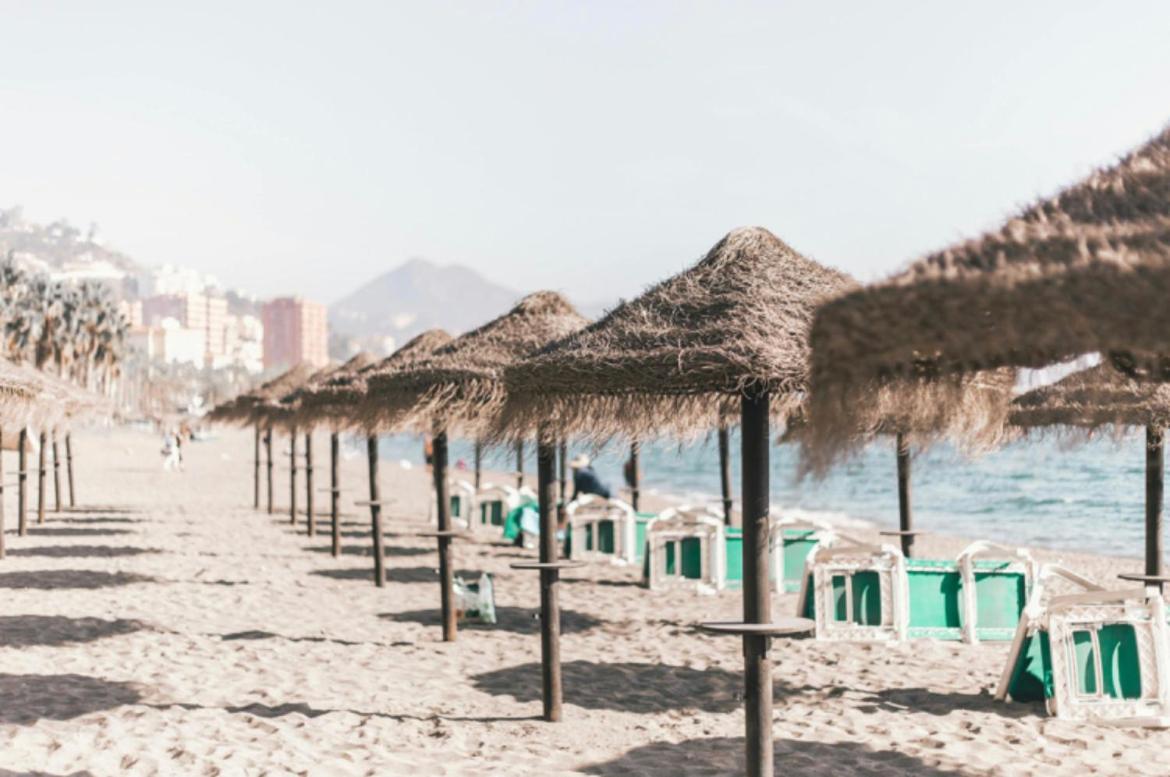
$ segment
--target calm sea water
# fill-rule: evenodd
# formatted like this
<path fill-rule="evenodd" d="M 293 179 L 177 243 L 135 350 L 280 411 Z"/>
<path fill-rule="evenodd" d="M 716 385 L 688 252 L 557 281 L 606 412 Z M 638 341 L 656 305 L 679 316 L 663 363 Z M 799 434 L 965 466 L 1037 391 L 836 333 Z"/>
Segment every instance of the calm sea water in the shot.
<path fill-rule="evenodd" d="M 1029 545 L 1140 557 L 1143 552 L 1144 491 L 1144 436 L 1136 435 L 1119 440 L 1101 439 L 1074 446 L 1048 440 L 1019 442 L 971 461 L 941 445 L 913 457 L 912 496 L 917 528 L 1017 545 Z M 850 517 L 885 527 L 897 526 L 896 468 L 892 441 L 872 446 L 822 481 L 794 479 L 799 453 L 794 445 L 775 446 L 772 458 L 772 496 L 774 504 L 828 517 Z M 715 438 L 684 447 L 673 444 L 645 445 L 642 452 L 643 489 L 669 493 L 697 501 L 719 496 L 718 450 Z M 628 449 L 613 445 L 595 455 L 595 469 L 612 488 L 622 487 L 621 467 Z M 418 437 L 397 436 L 385 438 L 380 446 L 385 457 L 422 464 L 422 447 Z M 514 453 L 509 450 L 486 451 L 484 468 L 514 471 Z M 460 461 L 471 468 L 473 446 L 466 441 L 452 441 L 450 459 L 453 467 Z M 738 490 L 738 439 L 732 439 L 733 482 Z M 528 446 L 525 470 L 535 474 L 535 450 Z M 583 447 L 571 450 L 593 453 Z"/>

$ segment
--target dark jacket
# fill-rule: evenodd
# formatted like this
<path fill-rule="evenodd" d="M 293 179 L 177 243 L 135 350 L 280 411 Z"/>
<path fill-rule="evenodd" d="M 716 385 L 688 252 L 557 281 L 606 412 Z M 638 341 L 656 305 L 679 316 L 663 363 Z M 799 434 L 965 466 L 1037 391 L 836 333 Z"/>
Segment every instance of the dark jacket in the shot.
<path fill-rule="evenodd" d="M 576 500 L 580 494 L 593 494 L 608 499 L 611 495 L 610 490 L 599 478 L 591 466 L 577 468 L 573 472 L 573 479 L 574 491 L 572 499 Z"/>

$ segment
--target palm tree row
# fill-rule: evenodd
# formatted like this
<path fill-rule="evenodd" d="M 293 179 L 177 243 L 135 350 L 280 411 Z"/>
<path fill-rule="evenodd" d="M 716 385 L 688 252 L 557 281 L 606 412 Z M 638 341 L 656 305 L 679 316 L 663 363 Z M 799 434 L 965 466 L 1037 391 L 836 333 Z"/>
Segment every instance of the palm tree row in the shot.
<path fill-rule="evenodd" d="M 97 282 L 85 281 L 78 284 L 56 283 L 43 274 L 30 273 L 17 266 L 11 254 L 0 265 L 0 326 L 2 333 L 2 356 L 14 362 L 31 364 L 39 369 L 50 371 L 87 389 L 106 393 L 119 373 L 126 349 L 126 336 L 128 325 L 113 296 L 106 287 Z"/>

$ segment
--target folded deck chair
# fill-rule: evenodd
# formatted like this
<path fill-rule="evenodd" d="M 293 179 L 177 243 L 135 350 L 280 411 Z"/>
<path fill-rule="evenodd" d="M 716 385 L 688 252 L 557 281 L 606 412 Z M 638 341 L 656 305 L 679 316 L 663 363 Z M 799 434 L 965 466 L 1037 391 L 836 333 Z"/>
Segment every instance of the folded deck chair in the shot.
<path fill-rule="evenodd" d="M 583 495 L 566 506 L 567 527 L 566 554 L 573 559 L 608 559 L 625 563 L 634 563 L 637 559 L 636 534 L 636 513 L 630 505 L 618 499 L 607 499 L 594 495 Z"/>
<path fill-rule="evenodd" d="M 452 519 L 465 527 L 471 527 L 476 513 L 476 490 L 470 482 L 461 479 L 452 483 L 450 487 L 450 509 Z"/>
<path fill-rule="evenodd" d="M 832 545 L 822 544 L 813 548 L 806 561 L 806 571 L 798 598 L 797 615 L 813 619 L 816 624 L 815 635 L 817 639 L 832 641 L 899 641 L 906 638 L 909 618 L 904 557 L 899 549 L 889 544 L 876 545 L 858 542 L 849 537 L 844 543 Z"/>
<path fill-rule="evenodd" d="M 1059 718 L 1112 724 L 1165 727 L 1170 725 L 1170 645 L 1164 600 L 1156 588 L 1107 591 L 1091 581 L 1056 565 L 1043 565 L 1015 634 L 1008 660 L 996 690 L 997 700 L 1045 701 L 1048 712 Z M 1081 589 L 1076 593 L 1057 595 L 1047 589 L 1060 578 Z"/>
<path fill-rule="evenodd" d="M 668 509 L 646 525 L 646 550 L 643 571 L 645 581 L 651 590 L 683 585 L 696 587 L 700 590 L 719 590 L 726 586 L 726 551 L 723 518 L 708 507 L 683 506 Z"/>
<path fill-rule="evenodd" d="M 476 528 L 493 527 L 503 529 L 507 515 L 521 503 L 521 498 L 516 489 L 506 485 L 499 486 L 489 483 L 484 483 L 474 495 L 474 502 L 476 509 L 476 515 L 472 523 Z"/>

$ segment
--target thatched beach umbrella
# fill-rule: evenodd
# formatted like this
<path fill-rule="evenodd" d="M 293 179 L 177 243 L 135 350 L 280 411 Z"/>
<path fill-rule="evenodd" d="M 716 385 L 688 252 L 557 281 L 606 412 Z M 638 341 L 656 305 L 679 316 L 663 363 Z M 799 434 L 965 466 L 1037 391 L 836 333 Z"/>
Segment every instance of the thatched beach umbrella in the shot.
<path fill-rule="evenodd" d="M 20 368 L 4 360 L 0 360 L 0 450 L 3 446 L 2 429 L 18 427 L 25 431 L 29 420 L 39 412 L 51 411 L 56 402 L 52 396 L 46 396 L 39 381 L 31 378 Z M 26 456 L 21 448 L 19 481 L 21 485 L 20 513 L 18 523 L 19 534 L 24 535 L 27 531 L 26 515 L 23 484 L 26 476 Z M 4 474 L 0 465 L 0 559 L 6 555 L 4 532 L 4 512 L 3 508 Z M 19 442 L 26 443 L 27 432 L 22 431 Z"/>
<path fill-rule="evenodd" d="M 327 404 L 318 400 L 317 392 L 323 390 L 331 382 L 342 380 L 351 380 L 358 372 L 374 363 L 375 359 L 371 354 L 363 351 L 353 356 L 341 365 L 317 374 L 305 385 L 283 398 L 281 402 L 291 408 L 293 422 L 305 430 L 306 440 L 306 491 L 309 516 L 308 532 L 311 537 L 315 532 L 315 514 L 313 506 L 312 475 L 312 432 L 317 425 L 324 424 L 330 427 L 330 464 L 331 484 L 327 490 L 330 495 L 331 541 L 331 553 L 336 557 L 340 552 L 339 511 L 340 484 L 339 479 L 339 462 L 340 450 L 338 424 L 326 414 Z"/>
<path fill-rule="evenodd" d="M 1011 396 L 1005 392 L 984 406 L 981 418 L 959 408 L 959 422 L 947 411 L 959 377 L 998 368 L 1040 367 L 1085 353 L 1100 352 L 1132 374 L 1164 380 L 1169 379 L 1170 285 L 1170 128 L 1117 162 L 1059 193 L 1029 206 L 996 230 L 927 256 L 893 277 L 831 301 L 818 312 L 812 330 L 812 392 L 809 421 L 816 433 L 804 449 L 809 468 L 822 469 L 840 452 L 858 444 L 857 428 L 865 427 L 886 409 L 872 401 L 876 388 L 903 381 L 919 393 L 898 400 L 901 409 L 921 417 L 916 429 L 960 427 L 972 444 L 994 443 L 1001 434 Z"/>
<path fill-rule="evenodd" d="M 770 636 L 792 629 L 807 630 L 811 623 L 773 624 L 767 562 L 768 542 L 770 418 L 783 418 L 802 401 L 807 381 L 807 332 L 815 305 L 853 286 L 848 276 L 803 257 L 764 228 L 742 228 L 728 234 L 695 266 L 649 289 L 642 296 L 618 306 L 597 323 L 550 346 L 506 372 L 509 401 L 500 421 L 510 433 L 527 431 L 541 418 L 563 426 L 566 432 L 598 439 L 617 434 L 628 439 L 648 440 L 666 433 L 690 437 L 718 427 L 730 408 L 738 405 L 742 434 L 742 504 L 744 555 L 743 622 L 718 627 L 744 636 L 748 774 L 772 773 Z"/>
<path fill-rule="evenodd" d="M 221 404 L 208 413 L 207 420 L 213 423 L 248 425 L 265 430 L 265 445 L 267 456 L 267 513 L 273 513 L 273 427 L 265 414 L 256 412 L 264 404 L 277 400 L 301 385 L 313 375 L 313 369 L 305 364 L 300 364 L 256 388 Z M 258 476 L 259 468 L 254 466 L 254 478 Z M 295 436 L 293 442 L 295 449 Z"/>
<path fill-rule="evenodd" d="M 358 428 L 366 435 L 369 491 L 369 500 L 357 503 L 370 508 L 374 566 L 374 581 L 379 588 L 385 585 L 385 555 L 382 522 L 382 502 L 379 487 L 378 433 L 375 427 L 367 423 L 360 408 L 366 402 L 370 377 L 389 375 L 427 357 L 437 349 L 450 341 L 450 335 L 440 329 L 432 329 L 417 335 L 388 357 L 358 370 L 342 372 L 327 378 L 318 386 L 301 398 L 301 410 L 319 423 L 328 423 L 335 429 Z M 339 552 L 339 534 L 334 520 L 334 553 Z"/>
<path fill-rule="evenodd" d="M 1013 402 L 1010 422 L 1012 426 L 1028 431 L 1061 428 L 1083 436 L 1099 430 L 1144 427 L 1146 444 L 1145 575 L 1160 586 L 1163 573 L 1163 532 L 1162 528 L 1164 463 L 1163 433 L 1170 422 L 1170 385 L 1135 380 L 1119 373 L 1109 365 L 1102 364 L 1068 376 L 1053 384 L 1036 389 L 1020 396 Z"/>
<path fill-rule="evenodd" d="M 588 322 L 558 293 L 544 291 L 525 296 L 512 310 L 436 350 L 433 356 L 395 374 L 371 377 L 368 401 L 371 417 L 406 424 L 434 434 L 432 465 L 438 513 L 438 544 L 444 641 L 455 640 L 456 628 L 450 544 L 456 532 L 452 531 L 447 476 L 448 433 L 459 431 L 475 437 L 487 431 L 505 398 L 502 370 L 552 341 L 578 330 Z M 538 498 L 541 521 L 541 562 L 549 564 L 556 554 L 552 439 L 544 429 L 538 440 Z"/>

